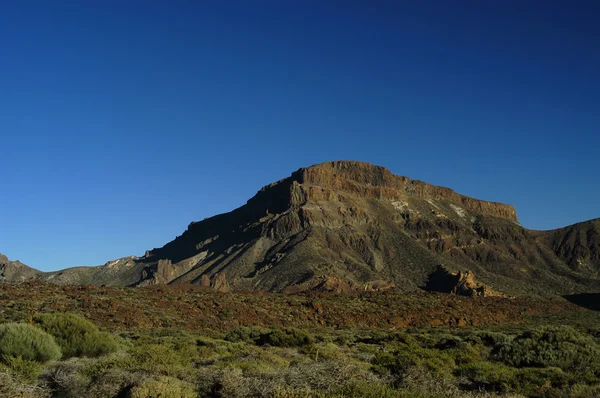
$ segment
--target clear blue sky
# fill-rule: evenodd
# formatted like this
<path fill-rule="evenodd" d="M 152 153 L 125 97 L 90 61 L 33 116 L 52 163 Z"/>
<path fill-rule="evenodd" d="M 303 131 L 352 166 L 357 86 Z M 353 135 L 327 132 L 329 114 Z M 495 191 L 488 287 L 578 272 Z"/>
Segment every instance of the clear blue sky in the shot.
<path fill-rule="evenodd" d="M 3 2 L 0 14 L 0 252 L 45 271 L 75 265 L 94 265 L 161 246 L 184 231 L 189 222 L 238 208 L 262 186 L 287 176 L 297 168 L 329 160 L 352 159 L 386 166 L 394 173 L 450 187 L 469 196 L 514 204 L 523 226 L 534 229 L 549 229 L 600 216 L 600 153 L 600 10 L 597 2 L 497 1 L 213 1 L 24 1 Z"/>

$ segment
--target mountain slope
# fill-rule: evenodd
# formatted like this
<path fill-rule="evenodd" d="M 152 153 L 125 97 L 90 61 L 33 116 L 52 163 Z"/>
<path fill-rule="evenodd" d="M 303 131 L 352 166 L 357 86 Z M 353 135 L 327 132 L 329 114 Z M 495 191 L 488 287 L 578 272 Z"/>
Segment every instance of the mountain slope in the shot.
<path fill-rule="evenodd" d="M 413 289 L 426 283 L 428 275 L 441 263 L 457 270 L 474 270 L 478 278 L 498 290 L 515 295 L 531 294 L 536 295 L 561 294 L 593 288 L 595 282 L 591 275 L 570 267 L 537 235 L 519 226 L 514 208 L 504 204 L 481 201 L 458 194 L 452 190 L 394 175 L 385 168 L 357 162 L 330 162 L 299 170 L 286 179 L 265 187 L 244 206 L 229 213 L 191 224 L 183 235 L 161 248 L 151 251 L 142 261 L 148 264 L 145 283 L 197 283 L 203 275 L 226 274 L 230 284 L 236 289 L 256 289 L 279 290 L 323 276 L 361 284 L 374 280 L 392 281 L 400 288 Z"/>
<path fill-rule="evenodd" d="M 597 275 L 600 271 L 600 218 L 588 221 L 579 223 L 553 231 L 547 231 L 539 233 L 541 240 L 553 250 L 557 256 L 568 264 L 572 269 Z"/>
<path fill-rule="evenodd" d="M 32 268 L 25 265 L 18 261 L 11 261 L 4 255 L 0 253 L 0 282 L 6 281 L 15 282 L 19 282 L 29 280 L 35 278 L 40 272 Z"/>
<path fill-rule="evenodd" d="M 231 286 L 235 289 L 254 290 L 259 289 L 280 291 L 287 287 L 316 285 L 312 281 L 330 278 L 355 285 L 363 285 L 372 281 L 392 281 L 398 288 L 409 290 L 425 286 L 429 276 L 441 264 L 455 271 L 473 271 L 479 280 L 494 290 L 507 294 L 544 296 L 594 290 L 598 284 L 597 274 L 599 245 L 597 223 L 579 233 L 569 228 L 547 232 L 528 231 L 519 225 L 515 209 L 508 205 L 474 199 L 445 188 L 395 175 L 385 168 L 361 162 L 337 161 L 300 169 L 287 178 L 264 187 L 243 206 L 231 212 L 190 224 L 183 234 L 164 246 L 150 251 L 143 257 L 122 259 L 99 267 L 70 269 L 48 274 L 35 274 L 32 278 L 65 283 L 132 285 L 193 283 Z M 580 267 L 580 257 L 590 266 Z"/>

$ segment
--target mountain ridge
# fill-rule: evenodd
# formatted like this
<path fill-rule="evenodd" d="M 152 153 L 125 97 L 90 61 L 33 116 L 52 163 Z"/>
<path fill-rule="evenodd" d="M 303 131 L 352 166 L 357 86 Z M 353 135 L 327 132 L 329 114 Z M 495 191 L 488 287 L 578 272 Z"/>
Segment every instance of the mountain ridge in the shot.
<path fill-rule="evenodd" d="M 600 239 L 584 239 L 587 235 L 597 233 L 594 221 L 550 231 L 529 231 L 519 225 L 515 207 L 501 203 L 485 201 L 459 194 L 451 189 L 392 174 L 387 168 L 362 162 L 334 161 L 299 169 L 286 178 L 264 186 L 242 206 L 229 212 L 191 223 L 182 235 L 161 247 L 150 250 L 142 257 L 129 257 L 92 268 L 74 268 L 48 273 L 26 274 L 30 278 L 65 283 L 135 285 L 191 283 L 245 290 L 266 290 L 281 291 L 292 286 L 310 286 L 320 284 L 309 282 L 329 278 L 337 284 L 364 285 L 372 281 L 386 281 L 401 289 L 417 289 L 425 285 L 430 275 L 440 263 L 457 272 L 473 271 L 490 289 L 511 295 L 543 296 L 592 290 L 598 279 Z M 590 232 L 578 230 L 587 226 Z"/>

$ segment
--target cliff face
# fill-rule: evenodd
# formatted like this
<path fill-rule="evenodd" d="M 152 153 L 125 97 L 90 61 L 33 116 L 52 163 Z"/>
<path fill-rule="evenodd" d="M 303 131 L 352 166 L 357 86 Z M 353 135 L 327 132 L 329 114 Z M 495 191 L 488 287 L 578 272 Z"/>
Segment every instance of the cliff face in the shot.
<path fill-rule="evenodd" d="M 397 200 L 409 197 L 416 197 L 427 200 L 443 200 L 448 201 L 485 215 L 502 218 L 512 221 L 517 222 L 517 214 L 513 206 L 500 203 L 484 201 L 461 195 L 448 188 L 432 185 L 405 177 L 392 174 L 388 169 L 380 166 L 374 166 L 368 163 L 345 161 L 335 161 L 301 169 L 292 175 L 292 179 L 305 187 L 305 199 L 310 200 L 330 199 L 334 192 L 344 192 L 367 198 Z M 320 187 L 321 191 L 314 189 L 314 187 Z"/>
<path fill-rule="evenodd" d="M 441 187 L 405 177 L 392 174 L 387 168 L 362 162 L 346 161 L 334 161 L 300 169 L 284 180 L 268 185 L 259 191 L 253 198 L 248 201 L 248 205 L 254 208 L 259 208 L 258 213 L 264 210 L 273 213 L 281 213 L 293 206 L 301 205 L 309 201 L 323 201 L 340 200 L 340 194 L 347 194 L 365 198 L 399 200 L 414 197 L 426 200 L 441 200 L 448 201 L 485 215 L 502 218 L 511 221 L 518 222 L 516 211 L 513 206 L 505 204 L 480 200 L 459 194 L 449 188 Z"/>

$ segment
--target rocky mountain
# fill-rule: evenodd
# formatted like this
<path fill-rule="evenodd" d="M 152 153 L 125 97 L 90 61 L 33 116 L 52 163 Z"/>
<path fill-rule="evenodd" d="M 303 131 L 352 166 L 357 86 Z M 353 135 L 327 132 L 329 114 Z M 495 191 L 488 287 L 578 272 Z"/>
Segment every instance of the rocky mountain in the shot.
<path fill-rule="evenodd" d="M 317 288 L 361 289 L 370 286 L 388 286 L 409 290 L 425 286 L 442 263 L 451 274 L 461 272 L 462 284 L 482 291 L 495 292 L 513 296 L 524 295 L 545 296 L 597 290 L 600 245 L 598 219 L 553 231 L 530 231 L 519 225 L 515 209 L 509 205 L 479 200 L 459 194 L 450 189 L 395 175 L 385 168 L 361 162 L 335 161 L 300 169 L 287 178 L 264 187 L 243 206 L 230 212 L 190 224 L 183 234 L 160 248 L 153 249 L 140 258 L 133 257 L 117 260 L 98 267 L 78 267 L 57 272 L 26 274 L 30 278 L 65 283 L 135 285 L 194 283 L 219 289 L 289 291 Z"/>
<path fill-rule="evenodd" d="M 29 280 L 36 277 L 40 272 L 32 268 L 25 265 L 18 261 L 11 261 L 4 255 L 0 253 L 0 282 L 8 281 L 13 282 L 19 282 Z"/>

